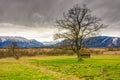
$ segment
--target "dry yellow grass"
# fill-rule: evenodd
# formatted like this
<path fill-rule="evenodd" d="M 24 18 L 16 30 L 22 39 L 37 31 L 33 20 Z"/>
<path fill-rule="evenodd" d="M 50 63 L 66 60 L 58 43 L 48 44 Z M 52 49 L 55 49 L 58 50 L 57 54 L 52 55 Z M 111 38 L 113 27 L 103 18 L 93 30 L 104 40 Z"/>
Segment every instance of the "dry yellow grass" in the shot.
<path fill-rule="evenodd" d="M 106 51 L 102 53 L 105 55 L 120 55 L 120 51 Z"/>
<path fill-rule="evenodd" d="M 33 48 L 29 49 L 17 49 L 15 50 L 16 54 L 18 54 L 20 56 L 38 56 L 42 55 L 47 56 L 52 56 L 67 55 L 75 55 L 75 53 L 71 50 L 62 49 L 54 48 Z M 120 55 L 120 54 L 120 50 L 118 49 L 114 49 L 110 48 L 112 49 L 104 48 L 92 48 L 88 49 L 84 48 L 80 51 L 82 51 L 82 54 L 86 54 L 89 53 L 93 55 Z M 9 57 L 13 57 L 13 55 L 10 50 L 11 49 L 0 49 L 0 58 Z M 118 50 L 119 50 L 118 52 L 117 50 Z"/>

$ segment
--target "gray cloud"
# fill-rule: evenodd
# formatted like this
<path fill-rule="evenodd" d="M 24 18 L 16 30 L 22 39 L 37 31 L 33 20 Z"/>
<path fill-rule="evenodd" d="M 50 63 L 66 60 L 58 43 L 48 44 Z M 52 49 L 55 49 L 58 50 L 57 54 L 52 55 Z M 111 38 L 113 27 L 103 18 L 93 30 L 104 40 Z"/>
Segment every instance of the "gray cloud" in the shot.
<path fill-rule="evenodd" d="M 120 21 L 120 0 L 113 0 L 115 1 L 111 0 L 103 0 L 105 1 L 101 0 L 93 0 L 97 2 L 94 2 L 93 6 L 95 10 L 96 9 L 98 13 L 98 15 L 99 15 L 107 21 L 111 23 L 117 22 Z M 102 15 L 101 16 L 101 14 L 102 14 Z"/>
<path fill-rule="evenodd" d="M 62 17 L 62 13 L 67 10 L 75 4 L 86 4 L 93 10 L 94 14 L 100 17 L 106 22 L 111 25 L 112 24 L 116 25 L 117 29 L 119 28 L 120 29 L 118 25 L 120 24 L 120 0 L 0 0 L 0 23 L 8 23 L 15 24 L 19 25 L 32 26 L 36 23 L 42 24 L 46 24 L 53 23 L 55 19 L 60 17 L 61 15 Z"/>
<path fill-rule="evenodd" d="M 0 22 L 6 22 L 15 24 L 26 25 L 30 25 L 37 21 L 41 21 L 41 18 L 37 16 L 43 15 L 42 16 L 44 17 L 44 21 L 49 22 L 52 18 L 53 20 L 54 11 L 55 13 L 54 8 L 56 6 L 53 6 L 58 4 L 58 1 L 54 0 L 0 0 Z M 43 21 L 43 18 L 42 19 Z"/>
<path fill-rule="evenodd" d="M 120 0 L 0 0 L 0 35 L 3 36 L 20 36 L 25 37 L 29 39 L 33 38 L 38 40 L 41 41 L 52 41 L 53 39 L 52 37 L 55 32 L 57 32 L 57 30 L 54 26 L 53 28 L 56 18 L 60 18 L 62 16 L 63 12 L 65 12 L 74 5 L 77 4 L 87 4 L 89 8 L 93 11 L 93 14 L 103 19 L 103 22 L 109 25 L 109 27 L 103 30 L 102 31 L 102 35 L 119 36 L 120 36 L 120 15 Z M 40 27 L 35 27 L 34 29 L 34 26 L 42 26 Z"/>
<path fill-rule="evenodd" d="M 119 28 L 120 22 L 120 0 L 90 0 L 93 1 L 89 4 L 88 4 L 93 10 L 93 11 L 95 14 L 96 15 L 102 18 L 109 26 L 109 28 L 116 29 L 116 30 L 119 29 L 120 31 L 120 26 Z"/>

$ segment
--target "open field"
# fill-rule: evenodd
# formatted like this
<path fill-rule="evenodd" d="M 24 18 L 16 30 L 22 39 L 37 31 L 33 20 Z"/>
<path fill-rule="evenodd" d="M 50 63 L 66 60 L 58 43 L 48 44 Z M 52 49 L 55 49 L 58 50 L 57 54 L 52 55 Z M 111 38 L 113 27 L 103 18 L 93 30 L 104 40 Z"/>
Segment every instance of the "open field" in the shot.
<path fill-rule="evenodd" d="M 14 60 L 16 59 L 10 58 L 0 59 L 0 80 L 102 80 L 102 77 L 106 79 L 104 80 L 120 80 L 120 56 L 108 56 L 102 55 L 104 56 L 91 56 L 91 58 L 87 58 L 83 60 L 85 61 L 79 62 L 77 62 L 76 56 L 45 56 L 27 57 L 23 57 L 19 60 Z"/>

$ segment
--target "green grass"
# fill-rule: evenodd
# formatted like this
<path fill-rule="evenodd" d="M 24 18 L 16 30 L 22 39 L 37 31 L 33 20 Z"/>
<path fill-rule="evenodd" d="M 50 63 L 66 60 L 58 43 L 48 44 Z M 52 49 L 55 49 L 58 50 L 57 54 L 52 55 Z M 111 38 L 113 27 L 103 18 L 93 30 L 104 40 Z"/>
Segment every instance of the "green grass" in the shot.
<path fill-rule="evenodd" d="M 3 62 L 1 60 L 0 63 L 0 80 L 54 80 L 57 78 L 54 78 L 48 74 L 43 73 L 35 69 L 31 68 L 25 66 L 20 64 L 20 63 L 13 61 L 14 62 L 10 61 L 10 62 L 7 60 Z"/>
<path fill-rule="evenodd" d="M 79 78 L 79 79 L 92 80 L 100 80 L 102 79 L 101 74 L 102 73 L 101 69 L 104 69 L 104 72 L 105 80 L 119 80 L 120 78 L 120 56 L 92 56 L 91 58 L 83 59 L 85 60 L 81 62 L 77 62 L 77 58 L 74 56 L 46 56 L 47 57 L 43 56 L 39 57 L 26 57 L 22 58 L 18 61 L 10 58 L 4 59 L 0 59 L 0 80 L 61 80 L 61 79 L 60 75 L 63 74 L 65 79 L 62 80 L 71 80 L 65 77 L 67 77 L 66 75 L 73 77 L 75 76 Z M 59 77 L 53 75 L 56 75 L 54 74 L 49 74 L 46 72 L 42 72 L 45 70 L 51 70 L 49 71 L 60 73 Z M 35 68 L 43 68 L 45 69 L 41 71 Z M 29 64 L 27 67 L 25 63 Z M 34 66 L 36 67 L 31 67 Z"/>
<path fill-rule="evenodd" d="M 76 77 L 82 78 L 86 78 L 86 80 L 100 80 L 102 79 L 101 76 L 102 71 L 100 70 L 104 69 L 104 72 L 105 80 L 116 79 L 118 79 L 119 78 L 120 80 L 120 56 L 92 56 L 92 58 L 84 59 L 85 60 L 81 62 L 77 62 L 77 59 L 74 57 L 65 57 L 59 56 L 61 57 L 56 57 L 58 58 L 54 57 L 49 59 L 50 58 L 42 59 L 37 58 L 35 59 L 29 59 L 28 61 L 32 64 L 38 66 L 42 66 L 53 71 L 59 72 L 64 74 L 78 76 Z"/>

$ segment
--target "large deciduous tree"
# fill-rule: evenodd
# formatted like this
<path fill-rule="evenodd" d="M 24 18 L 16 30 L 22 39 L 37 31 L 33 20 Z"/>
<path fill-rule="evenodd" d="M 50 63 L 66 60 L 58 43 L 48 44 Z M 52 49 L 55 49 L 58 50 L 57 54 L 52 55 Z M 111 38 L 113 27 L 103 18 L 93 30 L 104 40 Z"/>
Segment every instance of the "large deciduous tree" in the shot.
<path fill-rule="evenodd" d="M 93 35 L 95 35 L 100 29 L 105 27 L 104 23 L 103 25 L 101 19 L 91 14 L 91 10 L 85 5 L 81 6 L 77 4 L 77 5 L 74 6 L 67 11 L 69 12 L 63 13 L 63 18 L 58 20 L 56 20 L 57 26 L 60 31 L 58 32 L 60 33 L 55 34 L 54 38 L 56 39 L 60 39 L 60 38 L 65 40 L 69 40 L 71 42 L 70 46 L 71 45 L 73 51 L 77 54 L 78 60 L 79 61 L 83 60 L 82 59 L 80 50 L 84 47 L 83 39 L 84 41 L 84 39 L 89 37 L 93 37 Z"/>

